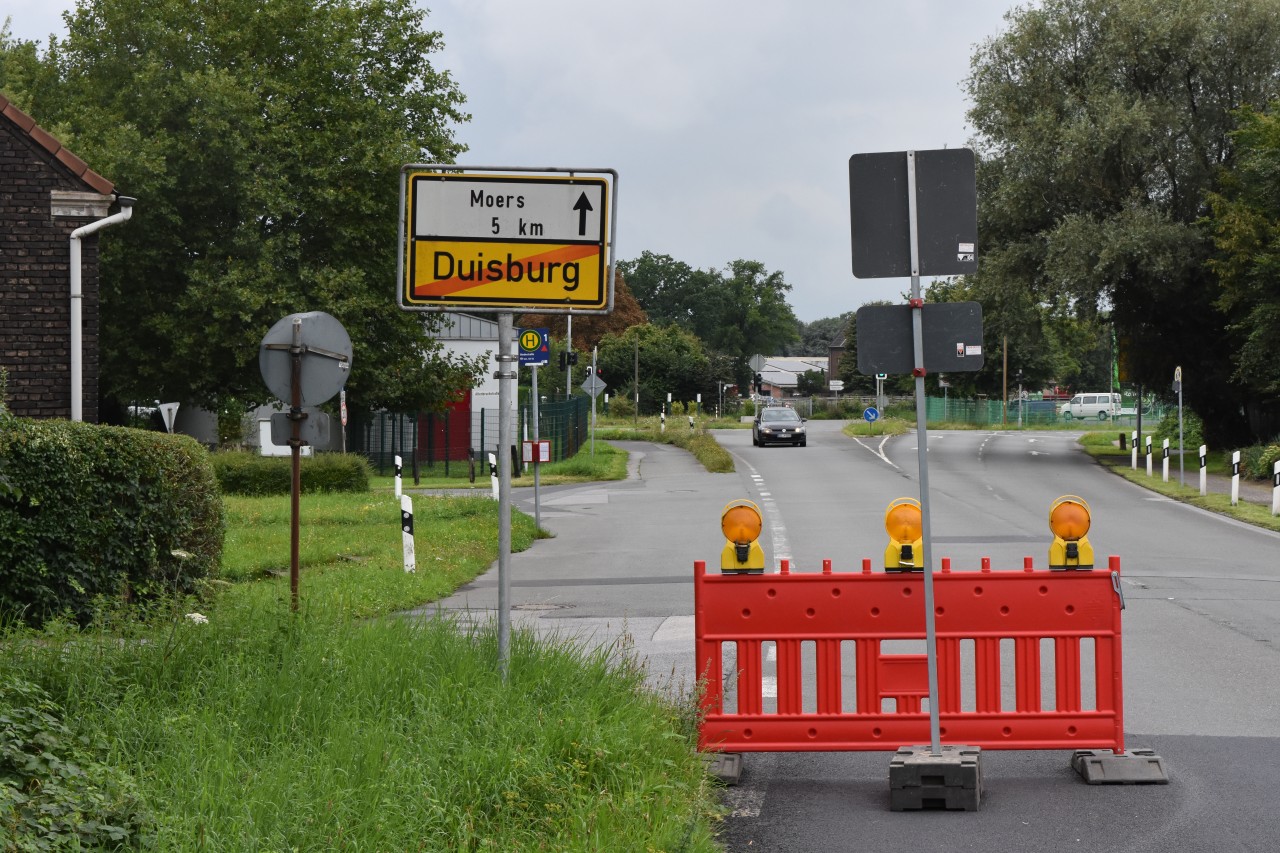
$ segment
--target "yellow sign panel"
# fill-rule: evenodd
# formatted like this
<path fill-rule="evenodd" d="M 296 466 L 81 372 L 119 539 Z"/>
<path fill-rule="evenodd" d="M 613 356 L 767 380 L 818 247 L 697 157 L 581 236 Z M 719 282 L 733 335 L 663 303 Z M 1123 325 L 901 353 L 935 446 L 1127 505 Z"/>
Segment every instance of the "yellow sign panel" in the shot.
<path fill-rule="evenodd" d="M 521 332 L 519 343 L 522 350 L 529 352 L 536 352 L 542 344 L 542 335 L 537 329 L 526 329 Z"/>
<path fill-rule="evenodd" d="M 406 307 L 466 307 L 497 310 L 514 309 L 604 311 L 611 307 L 608 277 L 607 238 L 609 184 L 604 178 L 419 172 L 408 175 L 402 304 Z"/>

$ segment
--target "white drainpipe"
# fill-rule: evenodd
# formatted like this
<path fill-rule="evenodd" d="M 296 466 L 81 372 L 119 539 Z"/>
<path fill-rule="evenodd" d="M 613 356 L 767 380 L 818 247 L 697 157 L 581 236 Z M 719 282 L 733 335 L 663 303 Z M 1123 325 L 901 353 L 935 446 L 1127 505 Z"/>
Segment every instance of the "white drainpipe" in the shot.
<path fill-rule="evenodd" d="M 83 421 L 82 318 L 82 277 L 81 238 L 109 226 L 130 220 L 135 198 L 120 196 L 118 200 L 120 207 L 119 212 L 76 229 L 70 234 L 70 310 L 71 390 L 71 421 Z"/>

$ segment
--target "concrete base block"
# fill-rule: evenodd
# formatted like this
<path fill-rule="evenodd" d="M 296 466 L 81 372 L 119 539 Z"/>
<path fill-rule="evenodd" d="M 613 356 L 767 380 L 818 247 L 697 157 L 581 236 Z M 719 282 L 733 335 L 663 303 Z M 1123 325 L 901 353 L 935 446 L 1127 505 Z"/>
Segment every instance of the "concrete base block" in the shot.
<path fill-rule="evenodd" d="M 702 758 L 706 767 L 708 774 L 714 776 L 725 784 L 730 786 L 738 784 L 742 770 L 743 758 L 741 753 L 702 753 Z"/>
<path fill-rule="evenodd" d="M 1169 776 L 1162 758 L 1149 749 L 1135 748 L 1119 754 L 1106 750 L 1077 750 L 1071 760 L 1071 767 L 1089 784 L 1168 784 Z"/>
<path fill-rule="evenodd" d="M 890 807 L 892 811 L 935 809 L 977 811 L 980 807 L 982 788 L 980 747 L 944 745 L 940 754 L 933 754 L 930 746 L 901 747 L 890 762 Z"/>

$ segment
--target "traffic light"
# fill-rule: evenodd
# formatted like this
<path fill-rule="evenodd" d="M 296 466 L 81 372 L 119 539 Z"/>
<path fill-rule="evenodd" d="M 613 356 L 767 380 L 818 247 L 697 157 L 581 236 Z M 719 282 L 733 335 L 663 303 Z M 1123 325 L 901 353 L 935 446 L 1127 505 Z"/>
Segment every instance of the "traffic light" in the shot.
<path fill-rule="evenodd" d="M 558 365 L 559 363 L 559 369 L 563 371 L 567 368 L 568 363 L 568 354 L 563 351 L 559 353 Z"/>
<path fill-rule="evenodd" d="M 1086 536 L 1091 524 L 1091 514 L 1088 506 L 1082 498 L 1072 495 L 1065 495 L 1054 501 L 1049 514 L 1049 526 L 1055 537 L 1049 551 L 1049 569 L 1054 570 L 1091 570 L 1095 567 L 1093 549 Z"/>
<path fill-rule="evenodd" d="M 595 369 L 595 374 L 598 379 L 603 379 L 603 371 L 602 367 L 598 366 Z"/>
<path fill-rule="evenodd" d="M 576 365 L 578 362 L 578 352 L 575 350 L 570 350 L 568 354 L 568 365 Z"/>
<path fill-rule="evenodd" d="M 753 378 L 754 386 L 757 392 L 757 393 L 762 392 L 763 388 L 763 381 L 762 377 L 760 373 L 755 373 Z"/>
<path fill-rule="evenodd" d="M 923 571 L 922 518 L 919 500 L 906 497 L 893 500 L 886 509 L 884 524 L 891 540 L 885 551 L 885 571 L 890 572 Z"/>
<path fill-rule="evenodd" d="M 762 519 L 758 506 L 749 500 L 740 499 L 728 503 L 722 513 L 721 527 L 726 540 L 721 559 L 721 572 L 727 574 L 764 574 L 764 553 L 757 540 L 762 530 Z"/>

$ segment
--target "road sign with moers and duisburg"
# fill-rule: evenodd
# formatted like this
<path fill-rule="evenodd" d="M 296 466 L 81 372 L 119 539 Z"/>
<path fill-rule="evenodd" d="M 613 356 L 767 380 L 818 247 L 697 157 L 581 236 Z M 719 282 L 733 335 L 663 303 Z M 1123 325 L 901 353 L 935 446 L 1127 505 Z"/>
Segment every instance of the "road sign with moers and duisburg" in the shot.
<path fill-rule="evenodd" d="M 612 262 L 610 247 L 612 195 L 618 176 L 611 170 L 577 170 L 567 174 L 509 174 L 436 171 L 460 167 L 406 167 L 402 174 L 403 221 L 399 263 L 401 307 L 410 310 L 441 310 L 453 308 L 497 313 L 530 308 L 543 313 L 606 313 L 612 308 Z"/>

